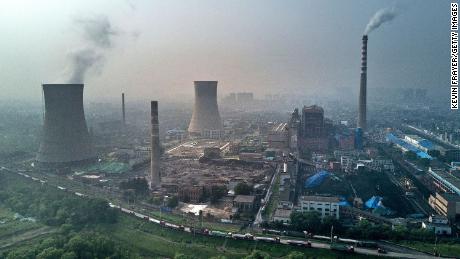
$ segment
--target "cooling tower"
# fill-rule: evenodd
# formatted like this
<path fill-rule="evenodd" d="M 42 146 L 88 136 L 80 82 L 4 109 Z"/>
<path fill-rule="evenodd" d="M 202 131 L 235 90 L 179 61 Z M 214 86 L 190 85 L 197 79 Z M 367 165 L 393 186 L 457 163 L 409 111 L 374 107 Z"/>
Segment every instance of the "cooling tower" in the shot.
<path fill-rule="evenodd" d="M 360 90 L 359 95 L 358 120 L 357 127 L 363 129 L 361 130 L 365 131 L 367 127 L 367 120 L 366 116 L 367 112 L 367 45 L 368 37 L 367 35 L 363 35 L 362 40 L 362 50 L 361 67 Z"/>
<path fill-rule="evenodd" d="M 195 100 L 193 114 L 189 125 L 188 132 L 192 134 L 200 134 L 204 130 L 218 130 L 223 128 L 221 120 L 218 109 L 217 100 L 217 81 L 194 81 L 195 93 Z"/>
<path fill-rule="evenodd" d="M 160 174 L 160 150 L 159 131 L 158 108 L 158 101 L 151 101 L 151 160 L 150 183 L 150 187 L 153 189 L 160 186 L 161 181 Z"/>
<path fill-rule="evenodd" d="M 43 164 L 74 164 L 94 159 L 95 155 L 85 120 L 83 105 L 83 84 L 43 84 L 43 90 L 45 105 L 44 123 L 41 142 L 37 157 L 37 161 Z"/>

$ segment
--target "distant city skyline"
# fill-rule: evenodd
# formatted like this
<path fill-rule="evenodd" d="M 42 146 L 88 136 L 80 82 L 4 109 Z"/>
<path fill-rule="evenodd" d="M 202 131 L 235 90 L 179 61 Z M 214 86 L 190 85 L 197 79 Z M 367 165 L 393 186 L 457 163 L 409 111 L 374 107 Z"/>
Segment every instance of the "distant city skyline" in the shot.
<path fill-rule="evenodd" d="M 213 1 L 207 0 L 185 1 L 76 1 L 49 1 L 5 0 L 0 11 L 0 27 L 4 40 L 0 42 L 0 57 L 1 99 L 14 99 L 41 102 L 41 83 L 66 83 L 74 54 L 84 49 L 84 61 L 92 60 L 99 65 L 89 69 L 84 80 L 86 101 L 120 99 L 121 92 L 125 92 L 129 100 L 147 98 L 172 98 L 185 95 L 193 99 L 193 80 L 219 80 L 218 95 L 222 96 L 230 92 L 253 92 L 259 96 L 295 91 L 307 94 L 338 94 L 340 89 L 359 91 L 361 37 L 370 18 L 378 9 L 396 6 L 399 14 L 395 19 L 369 35 L 368 94 L 372 95 L 373 89 L 413 87 L 436 89 L 448 96 L 449 36 L 450 2 L 446 1 L 293 1 Z M 84 32 L 89 21 L 97 20 L 98 16 L 106 18 L 109 26 Z M 105 31 L 108 38 L 99 39 L 92 45 L 97 53 L 88 52 L 88 38 Z"/>

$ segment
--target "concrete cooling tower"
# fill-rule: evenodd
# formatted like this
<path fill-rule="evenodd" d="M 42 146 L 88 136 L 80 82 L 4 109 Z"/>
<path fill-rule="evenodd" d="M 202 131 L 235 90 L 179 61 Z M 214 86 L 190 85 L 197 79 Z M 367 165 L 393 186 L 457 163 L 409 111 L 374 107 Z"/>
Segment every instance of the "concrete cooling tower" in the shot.
<path fill-rule="evenodd" d="M 54 164 L 58 165 L 61 164 L 70 165 L 77 164 L 94 159 L 95 155 L 85 120 L 83 105 L 83 84 L 43 84 L 43 89 L 45 105 L 44 123 L 42 137 L 40 147 L 37 156 L 37 161 L 42 164 Z"/>
<path fill-rule="evenodd" d="M 189 126 L 188 131 L 191 134 L 200 134 L 204 130 L 219 130 L 223 128 L 221 118 L 219 114 L 217 102 L 217 81 L 194 81 L 195 93 L 195 101 L 193 113 Z"/>

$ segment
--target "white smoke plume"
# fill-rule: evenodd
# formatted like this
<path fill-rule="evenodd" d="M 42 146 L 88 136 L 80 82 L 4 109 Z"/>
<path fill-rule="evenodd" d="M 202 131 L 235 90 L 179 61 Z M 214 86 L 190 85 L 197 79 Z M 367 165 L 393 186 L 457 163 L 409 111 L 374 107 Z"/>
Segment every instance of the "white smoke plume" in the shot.
<path fill-rule="evenodd" d="M 68 83 L 83 83 L 87 71 L 94 67 L 101 67 L 102 65 L 103 57 L 90 48 L 84 48 L 86 49 L 81 49 L 71 53 L 71 62 L 72 71 Z"/>
<path fill-rule="evenodd" d="M 68 83 L 83 83 L 86 75 L 89 70 L 93 70 L 100 71 L 102 68 L 104 63 L 106 51 L 113 46 L 113 37 L 117 35 L 117 31 L 113 29 L 111 24 L 106 16 L 97 16 L 92 18 L 82 19 L 76 19 L 74 22 L 82 31 L 85 47 L 70 53 L 71 64 L 71 71 Z"/>
<path fill-rule="evenodd" d="M 374 30 L 380 27 L 383 23 L 388 22 L 394 19 L 397 15 L 397 11 L 395 7 L 390 7 L 392 8 L 387 8 L 381 9 L 375 13 L 373 17 L 370 20 L 366 27 L 365 32 L 364 30 L 364 35 L 367 35 Z"/>

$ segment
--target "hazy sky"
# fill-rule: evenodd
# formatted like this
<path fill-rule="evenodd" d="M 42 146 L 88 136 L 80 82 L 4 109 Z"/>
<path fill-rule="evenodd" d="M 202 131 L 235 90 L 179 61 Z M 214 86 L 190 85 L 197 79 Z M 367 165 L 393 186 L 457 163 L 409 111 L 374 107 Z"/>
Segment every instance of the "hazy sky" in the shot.
<path fill-rule="evenodd" d="M 64 82 L 69 78 L 72 53 L 89 44 L 78 21 L 106 16 L 110 24 L 112 45 L 104 49 L 99 48 L 101 68 L 90 70 L 85 79 L 85 96 L 88 100 L 117 98 L 123 90 L 130 98 L 152 98 L 171 97 L 180 92 L 191 98 L 194 80 L 219 80 L 219 94 L 235 91 L 253 91 L 259 96 L 267 93 L 328 91 L 359 86 L 361 36 L 371 16 L 379 9 L 396 5 L 400 15 L 369 35 L 368 89 L 387 87 L 424 87 L 449 92 L 450 1 L 441 0 L 405 1 L 338 0 L 334 1 L 270 0 L 132 0 L 128 1 L 102 0 L 0 0 L 0 99 L 25 99 L 33 101 L 41 101 L 41 84 Z"/>

